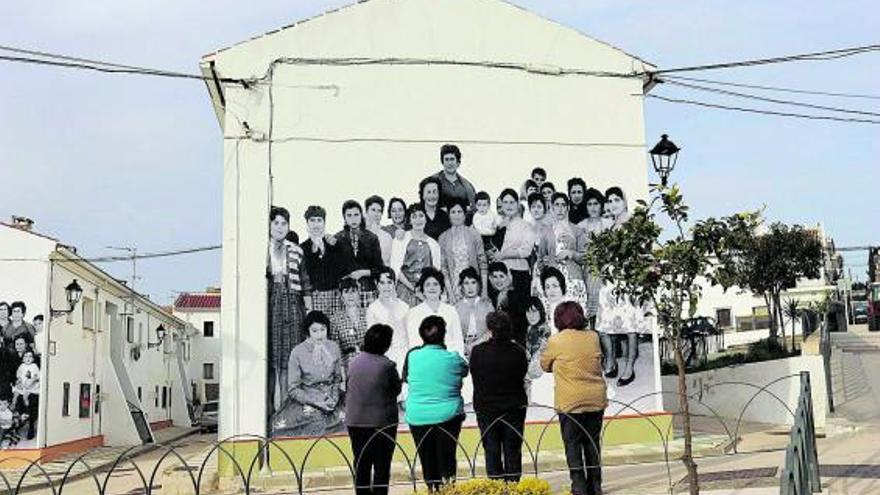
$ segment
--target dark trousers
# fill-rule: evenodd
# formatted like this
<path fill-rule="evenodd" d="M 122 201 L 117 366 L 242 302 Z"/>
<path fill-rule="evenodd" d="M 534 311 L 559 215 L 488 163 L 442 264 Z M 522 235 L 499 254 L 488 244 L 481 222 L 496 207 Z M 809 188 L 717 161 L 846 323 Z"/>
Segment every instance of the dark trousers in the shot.
<path fill-rule="evenodd" d="M 590 412 L 578 413 L 560 414 L 560 427 L 566 454 L 566 458 L 570 473 L 572 495 L 598 495 L 602 494 L 601 485 L 601 452 L 600 439 L 604 410 Z"/>
<path fill-rule="evenodd" d="M 477 418 L 482 440 L 486 463 L 486 473 L 489 478 L 515 482 L 519 481 L 522 471 L 522 440 L 526 410 L 523 408 L 500 414 L 485 414 L 477 413 Z"/>
<path fill-rule="evenodd" d="M 530 271 L 518 270 L 510 270 L 512 285 L 512 289 L 509 300 L 509 308 L 508 312 L 512 323 L 514 338 L 519 343 L 524 344 L 526 331 L 528 327 L 528 323 L 525 314 L 531 292 L 531 283 L 532 279 Z"/>
<path fill-rule="evenodd" d="M 355 494 L 360 495 L 384 495 L 388 493 L 391 463 L 395 447 L 396 425 L 382 428 L 374 427 L 348 427 L 348 430 L 354 456 L 355 482 Z"/>
<path fill-rule="evenodd" d="M 425 482 L 430 491 L 436 491 L 444 482 L 455 478 L 456 472 L 456 451 L 464 415 L 454 417 L 443 423 L 427 425 L 410 425 L 410 429 L 417 448 L 417 454 L 420 459 Z"/>

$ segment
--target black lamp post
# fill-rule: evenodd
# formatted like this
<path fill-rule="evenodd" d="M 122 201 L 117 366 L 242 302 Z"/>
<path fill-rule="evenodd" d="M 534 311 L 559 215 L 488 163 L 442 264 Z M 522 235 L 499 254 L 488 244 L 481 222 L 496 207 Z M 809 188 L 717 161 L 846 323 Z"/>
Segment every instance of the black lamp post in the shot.
<path fill-rule="evenodd" d="M 81 300 L 82 294 L 82 289 L 75 278 L 72 282 L 65 287 L 66 298 L 68 305 L 68 309 L 59 310 L 55 309 L 50 309 L 50 313 L 52 317 L 56 317 L 69 314 L 74 310 L 77 303 Z"/>
<path fill-rule="evenodd" d="M 156 333 L 158 340 L 157 342 L 148 342 L 148 348 L 156 348 L 162 345 L 163 341 L 166 336 L 166 330 L 164 325 L 160 324 L 156 329 Z"/>
<path fill-rule="evenodd" d="M 668 178 L 675 166 L 680 148 L 670 141 L 667 134 L 663 134 L 660 141 L 653 147 L 649 153 L 652 160 L 654 169 L 661 179 L 662 186 L 667 186 Z"/>

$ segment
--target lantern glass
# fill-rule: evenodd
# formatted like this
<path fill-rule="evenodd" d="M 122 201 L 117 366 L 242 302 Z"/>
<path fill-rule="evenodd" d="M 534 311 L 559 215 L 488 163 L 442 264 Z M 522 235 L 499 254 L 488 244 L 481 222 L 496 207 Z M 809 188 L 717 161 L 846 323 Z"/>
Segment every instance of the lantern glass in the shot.
<path fill-rule="evenodd" d="M 72 282 L 65 287 L 66 295 L 69 306 L 72 310 L 80 300 L 82 295 L 82 288 L 78 285 L 76 278 Z"/>
<path fill-rule="evenodd" d="M 668 139 L 668 135 L 663 134 L 660 140 L 649 153 L 650 153 L 653 165 L 655 170 L 660 177 L 663 185 L 666 185 L 668 178 L 675 166 L 680 148 Z"/>
<path fill-rule="evenodd" d="M 156 332 L 159 342 L 162 342 L 164 339 L 166 334 L 166 330 L 164 326 L 161 324 L 156 328 Z"/>

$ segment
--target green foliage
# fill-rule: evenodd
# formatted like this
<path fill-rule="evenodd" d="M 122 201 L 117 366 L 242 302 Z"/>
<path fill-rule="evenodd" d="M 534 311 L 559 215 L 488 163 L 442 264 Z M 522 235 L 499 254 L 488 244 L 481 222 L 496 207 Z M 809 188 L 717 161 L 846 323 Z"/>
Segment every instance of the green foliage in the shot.
<path fill-rule="evenodd" d="M 801 353 L 795 350 L 789 351 L 784 348 L 778 339 L 768 338 L 753 343 L 748 346 L 747 352 L 743 352 L 724 354 L 718 357 L 699 364 L 688 370 L 690 373 L 694 373 L 733 366 L 752 363 L 761 362 L 797 356 Z M 661 374 L 666 375 L 673 375 L 677 373 L 677 367 L 672 363 L 661 363 Z"/>
<path fill-rule="evenodd" d="M 547 481 L 535 478 L 525 478 L 516 483 L 508 483 L 500 480 L 478 479 L 471 480 L 445 485 L 436 493 L 440 495 L 551 495 L 551 488 Z M 422 490 L 416 493 L 427 495 L 428 490 Z"/>

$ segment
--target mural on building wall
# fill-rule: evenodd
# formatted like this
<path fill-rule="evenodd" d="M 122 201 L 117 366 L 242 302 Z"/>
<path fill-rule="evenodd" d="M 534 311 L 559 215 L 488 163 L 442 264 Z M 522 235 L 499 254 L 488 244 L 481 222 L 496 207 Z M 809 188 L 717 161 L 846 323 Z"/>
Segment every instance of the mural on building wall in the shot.
<path fill-rule="evenodd" d="M 5 449 L 33 448 L 37 446 L 36 438 L 40 398 L 40 379 L 41 353 L 39 342 L 43 326 L 44 316 L 39 314 L 30 317 L 26 303 L 18 300 L 7 302 L 0 299 L 0 333 L 2 333 L 2 348 L 0 348 L 0 448 Z"/>
<path fill-rule="evenodd" d="M 268 221 L 269 239 L 266 268 L 268 293 L 267 376 L 268 431 L 271 436 L 311 436 L 344 431 L 345 380 L 348 363 L 360 349 L 369 324 L 384 323 L 395 329 L 391 347 L 387 354 L 402 375 L 407 351 L 421 344 L 417 328 L 423 318 L 434 313 L 445 317 L 448 329 L 446 347 L 468 357 L 472 347 L 488 338 L 484 315 L 491 310 L 506 310 L 514 321 L 516 337 L 533 361 L 527 378 L 532 404 L 553 405 L 553 376 L 540 371 L 537 358 L 553 329 L 553 311 L 562 301 L 577 301 L 600 336 L 610 404 L 605 414 L 634 413 L 622 405 L 659 390 L 653 322 L 644 308 L 616 298 L 611 287 L 596 279 L 584 265 L 584 256 L 592 235 L 618 227 L 630 218 L 626 193 L 618 187 L 590 187 L 589 178 L 554 177 L 552 167 L 534 169 L 530 177 L 505 177 L 496 184 L 473 184 L 457 172 L 462 153 L 456 145 L 443 145 L 439 155 L 439 169 L 418 183 L 419 200 L 408 206 L 400 197 L 404 191 L 377 190 L 374 196 L 349 200 L 340 205 L 313 205 L 300 212 L 284 208 L 293 198 L 274 197 Z M 326 225 L 328 208 L 341 210 L 344 225 Z M 302 218 L 307 226 L 301 237 L 290 228 L 292 214 Z M 529 419 L 550 418 L 552 410 L 538 407 L 530 408 Z M 472 402 L 472 387 L 466 378 L 462 391 L 466 405 Z M 656 398 L 634 404 L 641 410 L 655 410 Z M 501 193 L 491 197 L 483 188 Z"/>

